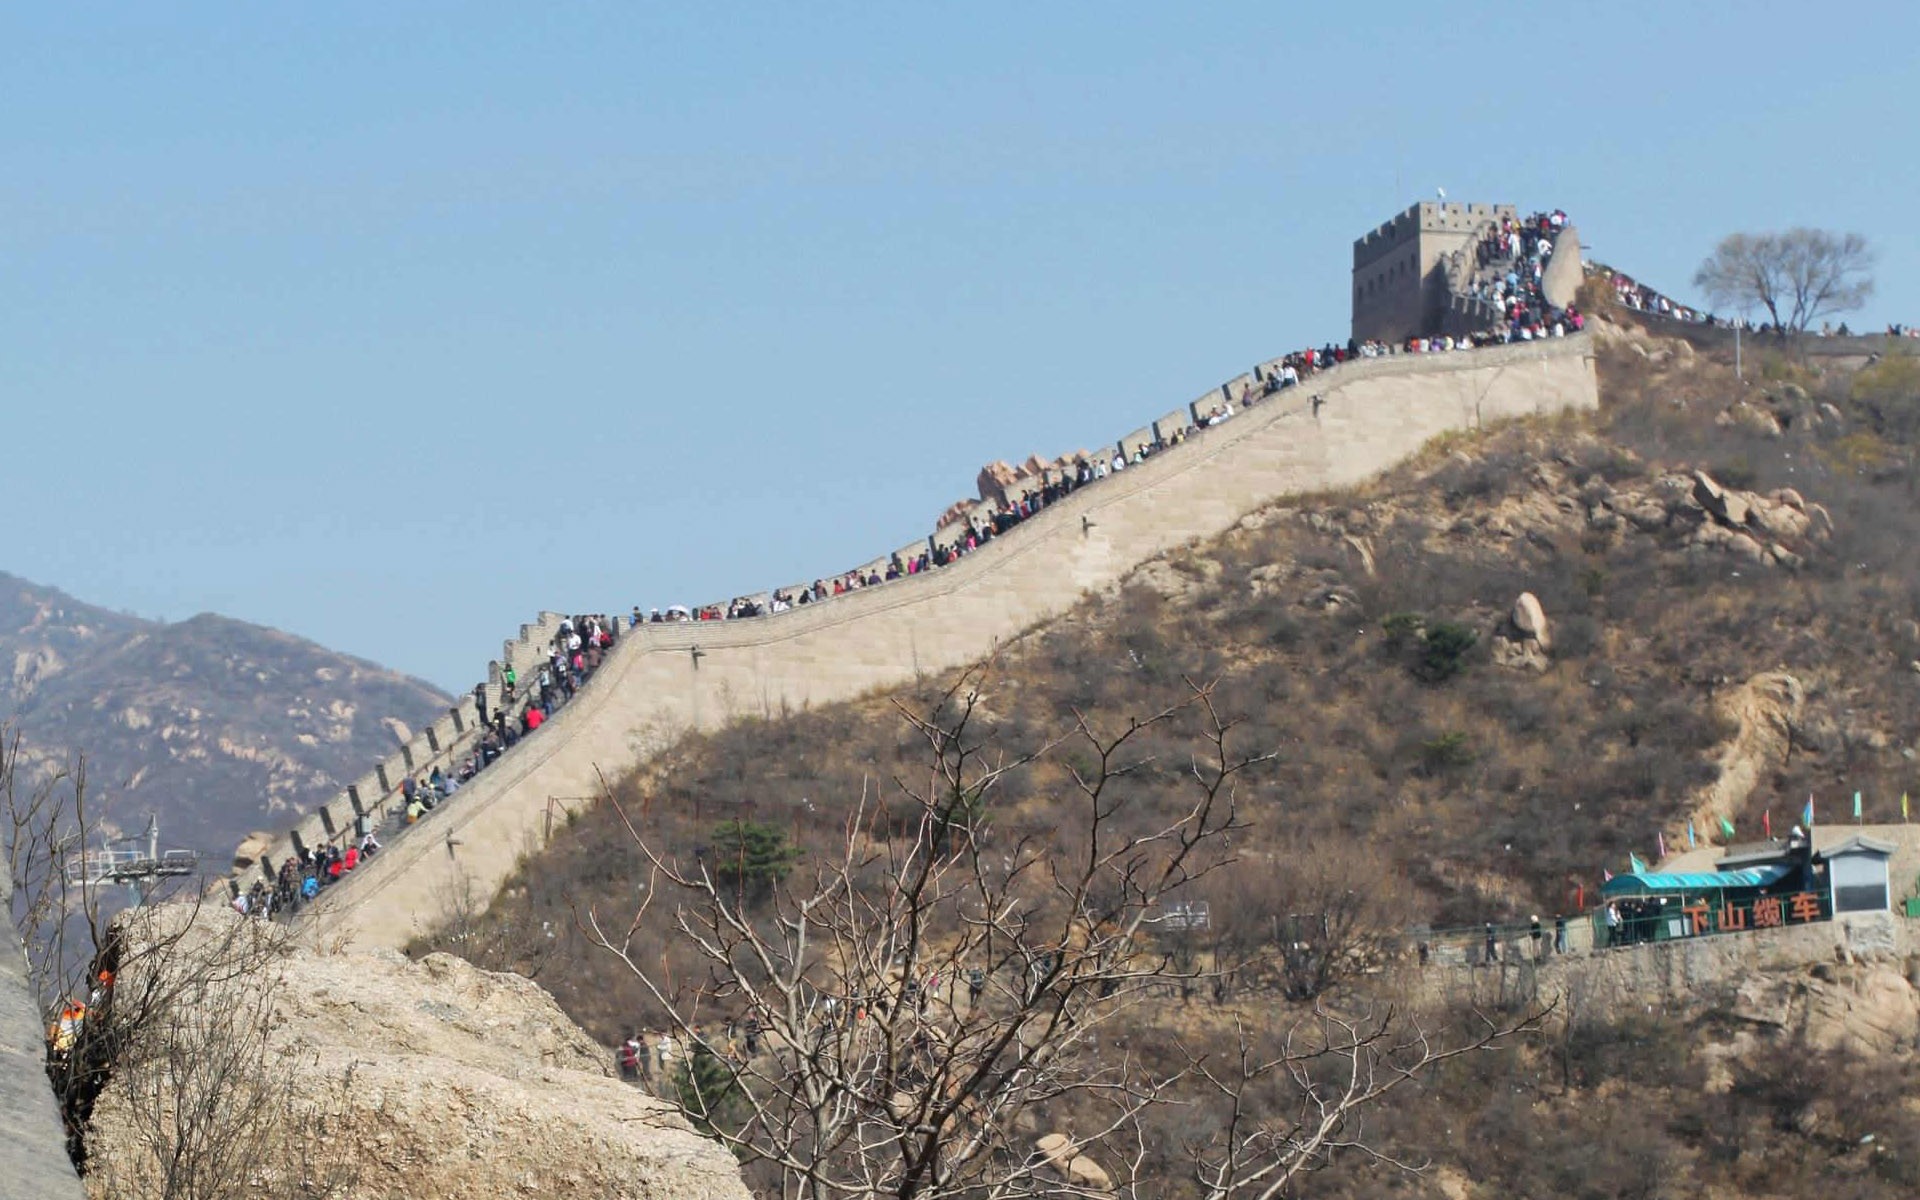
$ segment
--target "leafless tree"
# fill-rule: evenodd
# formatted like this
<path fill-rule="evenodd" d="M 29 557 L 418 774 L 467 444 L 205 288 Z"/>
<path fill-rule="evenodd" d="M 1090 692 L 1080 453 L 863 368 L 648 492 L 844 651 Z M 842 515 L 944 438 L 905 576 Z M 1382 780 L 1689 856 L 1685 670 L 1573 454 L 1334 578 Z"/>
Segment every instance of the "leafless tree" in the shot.
<path fill-rule="evenodd" d="M 1816 319 L 1859 309 L 1872 293 L 1874 253 L 1863 236 L 1798 227 L 1782 233 L 1732 234 L 1723 239 L 1694 275 L 1694 282 L 1717 304 L 1745 312 L 1755 307 L 1766 309 L 1775 328 L 1783 334 L 1804 332 Z"/>
<path fill-rule="evenodd" d="M 1323 838 L 1293 847 L 1282 862 L 1277 858 L 1243 859 L 1213 881 L 1216 894 L 1223 892 L 1222 880 L 1231 875 L 1231 894 L 1215 902 L 1221 934 L 1219 949 L 1232 957 L 1218 965 L 1255 984 L 1274 987 L 1291 1000 L 1313 1000 L 1358 971 L 1378 966 L 1399 951 L 1400 939 L 1411 918 L 1408 883 L 1385 857 L 1363 846 Z"/>
<path fill-rule="evenodd" d="M 43 1008 L 55 1009 L 65 997 L 85 994 L 89 969 L 104 932 L 97 889 L 68 873 L 68 864 L 98 834 L 99 816 L 90 808 L 84 757 L 58 767 L 36 767 L 25 758 L 20 730 L 0 724 L 0 806 L 4 806 L 4 836 L 12 918 L 27 950 L 30 985 Z"/>
<path fill-rule="evenodd" d="M 1200 1196 L 1207 1200 L 1270 1200 L 1290 1194 L 1300 1177 L 1323 1166 L 1341 1152 L 1353 1152 L 1402 1171 L 1417 1173 L 1427 1165 L 1388 1154 L 1366 1135 L 1365 1112 L 1389 1092 L 1444 1061 L 1490 1048 L 1518 1034 L 1536 1030 L 1544 1014 L 1531 1010 L 1503 1020 L 1473 1012 L 1467 1033 L 1444 1043 L 1419 1021 L 1386 1007 L 1344 1014 L 1316 1005 L 1310 1018 L 1294 1025 L 1277 1048 L 1262 1053 L 1260 1039 L 1240 1027 L 1235 1054 L 1225 1063 L 1198 1059 L 1192 1067 L 1211 1095 L 1212 1134 L 1187 1146 Z"/>
<path fill-rule="evenodd" d="M 1150 935 L 1154 918 L 1227 861 L 1229 835 L 1244 827 L 1238 783 L 1265 755 L 1235 749 L 1234 723 L 1216 711 L 1211 688 L 1191 684 L 1180 703 L 1109 732 L 1077 713 L 1067 733 L 1027 753 L 998 753 L 975 731 L 982 676 L 968 674 L 925 714 L 899 709 L 927 744 L 929 769 L 879 797 L 863 794 L 830 855 L 803 862 L 763 905 L 746 905 L 699 862 L 687 867 L 650 842 L 608 794 L 654 875 L 638 911 L 614 924 L 586 911 L 580 923 L 591 943 L 617 956 L 670 1018 L 686 1047 L 677 1093 L 689 1116 L 736 1152 L 765 1193 L 798 1200 L 862 1197 L 1011 1200 L 1027 1197 L 1157 1193 L 1142 1171 L 1150 1156 L 1144 1117 L 1194 1074 L 1213 1070 L 1202 1057 L 1176 1062 L 1111 1036 L 1130 1014 L 1143 1014 L 1178 968 Z M 1072 826 L 1022 838 L 995 826 L 994 792 L 1008 774 L 1049 756 L 1066 765 Z M 1193 739 L 1178 803 L 1151 804 L 1137 780 L 1153 760 L 1139 747 L 1186 726 Z M 648 921 L 661 920 L 701 953 L 705 976 L 676 984 L 635 948 Z M 1365 1064 L 1417 1070 L 1415 1046 L 1376 1056 L 1379 1035 L 1366 1034 Z M 1313 1093 L 1340 1113 L 1371 1102 L 1385 1088 Z M 1305 1056 L 1290 1045 L 1275 1060 L 1312 1073 L 1330 1052 L 1322 1046 Z M 1264 1154 L 1295 1154 L 1257 1141 L 1239 1151 L 1223 1180 Z M 1061 1135 L 1029 1142 L 1033 1129 L 1048 1124 Z"/>
<path fill-rule="evenodd" d="M 25 944 L 29 976 L 50 1031 L 45 1070 L 67 1126 L 68 1153 L 81 1174 L 103 1179 L 106 1193 L 198 1200 L 246 1196 L 322 1197 L 337 1194 L 352 1179 L 352 1167 L 327 1147 L 322 1130 L 346 1091 L 306 1088 L 297 1103 L 282 1081 L 300 1063 L 269 1059 L 265 1040 L 272 1023 L 272 964 L 288 931 L 267 921 L 235 921 L 222 906 L 204 913 L 189 880 L 149 895 L 155 906 L 113 913 L 114 896 L 74 867 L 100 834 L 104 817 L 90 802 L 84 756 L 54 768 L 28 762 L 17 731 L 0 728 L 0 837 L 4 835 L 12 916 Z M 132 1133 L 105 1153 L 91 1126 L 98 1102 L 111 1086 Z"/>
<path fill-rule="evenodd" d="M 352 1070 L 318 1078 L 319 1063 L 270 1044 L 280 977 L 275 965 L 290 934 L 284 926 L 179 904 L 130 912 L 116 922 L 116 934 L 133 947 L 166 946 L 166 955 L 133 955 L 117 975 L 113 1007 L 152 1012 L 161 1019 L 123 1020 L 117 1027 L 111 1072 L 99 1112 L 107 1114 L 114 1132 L 92 1139 L 88 1173 L 105 1194 L 150 1197 L 156 1200 L 238 1200 L 257 1197 L 320 1198 L 347 1194 L 358 1179 L 356 1147 L 336 1134 L 350 1111 Z"/>

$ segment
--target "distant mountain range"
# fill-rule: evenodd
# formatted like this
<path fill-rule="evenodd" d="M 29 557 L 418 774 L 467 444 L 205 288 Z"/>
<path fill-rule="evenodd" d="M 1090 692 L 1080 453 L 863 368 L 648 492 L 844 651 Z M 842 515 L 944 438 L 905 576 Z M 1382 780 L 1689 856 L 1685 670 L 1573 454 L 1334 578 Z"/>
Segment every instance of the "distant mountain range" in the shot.
<path fill-rule="evenodd" d="M 271 629 L 207 613 L 176 623 L 150 621 L 90 605 L 0 571 L 0 719 L 19 730 L 26 759 L 37 764 L 60 764 L 85 754 L 90 797 L 107 822 L 127 833 L 143 830 L 148 812 L 159 815 L 163 847 L 199 850 L 216 872 L 249 830 L 285 827 L 294 813 L 329 796 L 363 773 L 451 703 L 450 697 L 424 682 Z"/>

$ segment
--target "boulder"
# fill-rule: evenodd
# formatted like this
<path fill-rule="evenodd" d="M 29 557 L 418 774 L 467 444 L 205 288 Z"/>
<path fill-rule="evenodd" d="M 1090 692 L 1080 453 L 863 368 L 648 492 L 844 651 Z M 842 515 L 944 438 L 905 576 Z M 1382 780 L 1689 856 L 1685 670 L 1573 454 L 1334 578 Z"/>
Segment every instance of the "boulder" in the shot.
<path fill-rule="evenodd" d="M 1630 523 L 1643 532 L 1653 532 L 1664 528 L 1668 525 L 1671 515 L 1668 509 L 1651 497 L 1640 497 L 1620 506 L 1618 510 Z"/>
<path fill-rule="evenodd" d="M 1542 649 L 1551 649 L 1551 638 L 1546 617 L 1538 598 L 1532 592 L 1523 592 L 1515 601 L 1510 618 L 1515 629 L 1528 638 L 1539 643 Z"/>
<path fill-rule="evenodd" d="M 242 841 L 236 849 L 233 860 L 234 870 L 243 870 L 256 864 L 274 844 L 274 836 L 271 832 L 255 831 L 249 833 Z"/>
<path fill-rule="evenodd" d="M 1751 506 L 1749 515 L 1751 524 L 1776 538 L 1796 539 L 1805 535 L 1811 526 L 1811 519 L 1802 509 L 1783 503 L 1760 499 L 1756 497 Z"/>
<path fill-rule="evenodd" d="M 1531 671 L 1537 673 L 1546 671 L 1551 662 L 1539 643 L 1529 639 L 1523 640 L 1497 635 L 1490 642 L 1491 658 L 1496 665 L 1510 669 Z"/>
<path fill-rule="evenodd" d="M 1783 425 L 1779 416 L 1769 410 L 1749 404 L 1745 401 L 1737 401 L 1719 414 L 1715 419 L 1716 426 L 1723 428 L 1741 427 L 1771 437 L 1780 437 L 1783 432 Z"/>
<path fill-rule="evenodd" d="M 1732 553 L 1755 564 L 1764 564 L 1768 562 L 1767 552 L 1761 543 L 1746 533 L 1734 532 L 1728 540 L 1727 547 Z"/>
<path fill-rule="evenodd" d="M 1749 502 L 1743 494 L 1723 487 L 1704 471 L 1696 470 L 1693 477 L 1692 496 L 1714 519 L 1726 525 L 1735 527 L 1745 524 L 1750 510 Z"/>
<path fill-rule="evenodd" d="M 1552 254 L 1547 258 L 1542 275 L 1542 293 L 1548 304 L 1562 310 L 1575 302 L 1578 290 L 1584 280 L 1581 246 L 1577 229 L 1571 225 L 1566 225 L 1555 235 Z"/>
<path fill-rule="evenodd" d="M 1069 1183 L 1079 1188 L 1094 1192 L 1103 1193 L 1110 1191 L 1113 1183 L 1107 1172 L 1087 1156 L 1081 1155 L 1073 1158 L 1066 1164 L 1065 1170 Z"/>
<path fill-rule="evenodd" d="M 1035 1144 L 1036 1149 L 1049 1166 L 1061 1169 L 1077 1155 L 1078 1148 L 1071 1138 L 1061 1133 L 1055 1132 L 1040 1137 Z"/>

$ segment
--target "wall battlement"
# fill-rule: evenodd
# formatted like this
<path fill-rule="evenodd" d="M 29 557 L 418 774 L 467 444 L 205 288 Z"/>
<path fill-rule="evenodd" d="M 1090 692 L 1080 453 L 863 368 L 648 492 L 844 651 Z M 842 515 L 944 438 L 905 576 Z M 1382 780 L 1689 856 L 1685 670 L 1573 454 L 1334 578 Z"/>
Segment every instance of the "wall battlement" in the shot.
<path fill-rule="evenodd" d="M 1409 244 L 1422 232 L 1470 232 L 1500 217 L 1518 217 L 1516 206 L 1499 204 L 1420 202 L 1354 240 L 1354 267 L 1360 268 L 1397 248 Z"/>
<path fill-rule="evenodd" d="M 256 876 L 272 881 L 281 863 L 310 849 L 357 839 L 360 831 L 376 827 L 402 801 L 402 781 L 407 777 L 421 778 L 437 767 L 450 772 L 473 750 L 485 733 L 474 694 L 467 693 L 443 715 L 334 796 L 301 817 L 291 828 L 283 832 L 254 862 L 236 861 L 231 878 L 245 887 Z M 505 640 L 501 658 L 488 664 L 488 677 L 482 684 L 490 713 L 497 710 L 504 697 L 504 667 L 511 666 L 521 680 L 532 680 L 544 663 L 563 616 L 543 611 L 535 622 L 521 625 L 517 638 Z"/>
<path fill-rule="evenodd" d="M 1248 512 L 1294 493 L 1352 485 L 1388 468 L 1442 433 L 1512 417 L 1595 408 L 1599 402 L 1591 341 L 1583 336 L 1462 353 L 1362 359 L 1332 369 L 1089 488 L 1082 488 L 948 567 L 756 620 L 644 625 L 625 635 L 570 703 L 414 830 L 323 896 L 313 910 L 325 929 L 360 944 L 401 947 L 437 919 L 449 889 L 470 885 L 488 898 L 553 825 L 600 793 L 601 782 L 645 761 L 688 731 L 713 728 L 743 714 L 765 715 L 848 699 L 974 662 L 1175 546 L 1223 532 Z"/>

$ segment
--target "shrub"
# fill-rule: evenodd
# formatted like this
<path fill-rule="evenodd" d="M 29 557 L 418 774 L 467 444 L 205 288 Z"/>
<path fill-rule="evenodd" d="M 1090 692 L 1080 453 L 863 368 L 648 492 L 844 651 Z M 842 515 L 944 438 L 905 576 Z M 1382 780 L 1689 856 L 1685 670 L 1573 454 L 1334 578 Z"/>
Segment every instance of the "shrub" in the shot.
<path fill-rule="evenodd" d="M 1436 775 L 1471 764 L 1477 756 L 1465 733 L 1460 731 L 1447 731 L 1421 743 L 1421 768 L 1424 774 Z"/>
<path fill-rule="evenodd" d="M 1478 641 L 1477 633 L 1464 625 L 1453 622 L 1438 622 L 1427 629 L 1418 663 L 1414 671 L 1420 678 L 1430 683 L 1441 683 L 1466 671 L 1468 654 Z"/>
<path fill-rule="evenodd" d="M 754 821 L 736 819 L 722 824 L 713 831 L 713 875 L 717 884 L 734 890 L 743 902 L 760 902 L 770 896 L 775 886 L 789 874 L 801 852 L 788 844 L 786 836 L 777 828 Z"/>

